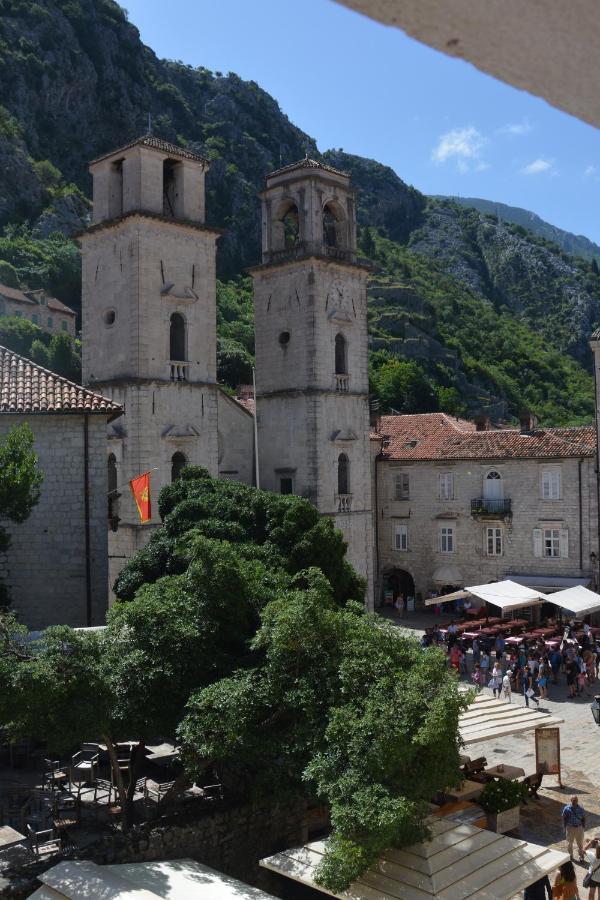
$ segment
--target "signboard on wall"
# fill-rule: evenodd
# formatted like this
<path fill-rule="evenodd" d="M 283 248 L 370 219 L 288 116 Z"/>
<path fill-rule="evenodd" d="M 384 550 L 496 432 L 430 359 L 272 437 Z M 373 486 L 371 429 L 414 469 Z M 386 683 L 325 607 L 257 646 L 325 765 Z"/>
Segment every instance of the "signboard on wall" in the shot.
<path fill-rule="evenodd" d="M 562 786 L 561 779 L 560 746 L 560 729 L 557 727 L 535 728 L 536 770 L 538 773 L 549 774 L 556 774 L 560 785 Z"/>

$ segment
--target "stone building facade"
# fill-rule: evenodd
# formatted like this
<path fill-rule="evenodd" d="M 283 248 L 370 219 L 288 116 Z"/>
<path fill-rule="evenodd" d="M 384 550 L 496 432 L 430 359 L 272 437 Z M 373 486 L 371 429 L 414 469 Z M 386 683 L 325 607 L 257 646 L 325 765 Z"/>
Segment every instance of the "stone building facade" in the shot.
<path fill-rule="evenodd" d="M 272 491 L 295 493 L 310 499 L 322 514 L 332 517 L 348 543 L 348 559 L 368 581 L 368 598 L 372 596 L 372 555 L 373 541 L 370 481 L 368 383 L 367 299 L 366 292 L 368 268 L 357 259 L 355 199 L 348 174 L 308 159 L 267 175 L 262 196 L 263 263 L 254 268 L 256 355 L 256 400 L 260 486 Z"/>
<path fill-rule="evenodd" d="M 598 511 L 596 473 L 596 440 L 594 427 L 541 429 L 527 416 L 519 429 L 490 430 L 489 422 L 472 423 L 440 413 L 430 414 L 382 417 L 371 444 L 375 485 L 379 600 L 387 593 L 402 593 L 423 598 L 436 591 L 509 578 L 548 592 L 577 582 L 598 589 Z"/>
<path fill-rule="evenodd" d="M 125 415 L 108 432 L 108 468 L 111 491 L 110 584 L 131 555 L 144 545 L 160 521 L 154 502 L 151 523 L 142 526 L 127 482 L 150 470 L 153 498 L 187 463 L 204 466 L 215 477 L 222 467 L 248 478 L 252 444 L 252 421 L 246 410 L 223 395 L 216 382 L 216 242 L 220 232 L 205 226 L 204 176 L 209 164 L 204 158 L 149 135 L 94 161 L 90 167 L 93 178 L 93 224 L 82 236 L 83 380 L 124 407 Z M 225 424 L 245 444 L 243 454 L 236 454 L 231 441 L 219 431 L 219 411 Z"/>
<path fill-rule="evenodd" d="M 34 433 L 34 446 L 44 478 L 39 501 L 25 522 L 18 524 L 6 523 L 12 542 L 8 553 L 0 558 L 0 578 L 10 589 L 12 607 L 22 621 L 34 630 L 57 624 L 80 626 L 104 624 L 107 605 L 107 537 L 106 514 L 107 501 L 106 436 L 107 423 L 121 415 L 121 408 L 108 399 L 86 390 L 5 349 L 0 347 L 0 440 L 15 426 L 27 422 Z"/>
<path fill-rule="evenodd" d="M 75 337 L 76 331 L 76 315 L 75 311 L 43 290 L 23 290 L 0 284 L 0 317 L 7 316 L 27 319 L 44 331 L 51 334 L 65 333 Z"/>

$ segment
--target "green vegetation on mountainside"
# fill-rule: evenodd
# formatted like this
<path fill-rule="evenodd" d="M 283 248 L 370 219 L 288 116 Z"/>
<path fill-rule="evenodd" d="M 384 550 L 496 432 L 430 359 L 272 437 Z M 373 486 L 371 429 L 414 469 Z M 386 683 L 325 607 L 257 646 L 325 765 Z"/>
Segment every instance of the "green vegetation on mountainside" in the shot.
<path fill-rule="evenodd" d="M 589 334 L 600 321 L 600 281 L 597 263 L 570 256 L 550 240 L 552 230 L 533 235 L 522 227 L 439 198 L 427 198 L 380 163 L 332 149 L 320 155 L 313 139 L 291 123 L 274 100 L 253 81 L 157 58 L 115 0 L 0 0 L 0 226 L 7 226 L 0 240 L 0 282 L 48 289 L 67 304 L 79 309 L 80 273 L 77 245 L 69 238 L 85 225 L 89 210 L 88 160 L 143 133 L 150 110 L 157 135 L 208 156 L 212 164 L 207 177 L 207 223 L 227 229 L 218 252 L 219 378 L 230 387 L 249 380 L 253 349 L 253 322 L 250 281 L 240 274 L 260 257 L 260 220 L 257 196 L 266 172 L 309 154 L 350 172 L 357 191 L 357 211 L 364 253 L 380 268 L 372 286 L 372 386 L 382 405 L 407 410 L 438 408 L 471 414 L 483 406 L 496 418 L 513 416 L 522 404 L 532 405 L 545 424 L 589 421 L 593 410 Z"/>

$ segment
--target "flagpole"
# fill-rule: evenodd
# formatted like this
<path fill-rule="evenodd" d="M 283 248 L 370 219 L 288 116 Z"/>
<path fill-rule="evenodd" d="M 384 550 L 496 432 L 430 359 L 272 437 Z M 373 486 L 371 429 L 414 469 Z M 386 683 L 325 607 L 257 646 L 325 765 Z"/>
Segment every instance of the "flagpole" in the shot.
<path fill-rule="evenodd" d="M 257 417 L 257 398 L 256 394 L 255 371 L 254 366 L 252 369 L 252 375 L 254 399 L 254 443 L 255 465 L 255 472 L 256 488 L 260 490 L 259 460 L 258 453 L 258 440 Z"/>

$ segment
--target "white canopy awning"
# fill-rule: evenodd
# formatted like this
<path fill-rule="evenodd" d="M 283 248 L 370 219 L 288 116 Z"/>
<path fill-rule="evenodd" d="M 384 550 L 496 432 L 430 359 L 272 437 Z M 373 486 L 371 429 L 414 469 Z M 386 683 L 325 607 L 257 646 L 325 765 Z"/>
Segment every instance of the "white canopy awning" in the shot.
<path fill-rule="evenodd" d="M 493 699 L 491 695 L 479 694 L 459 717 L 459 733 L 464 744 L 468 745 L 513 734 L 525 732 L 540 727 L 555 726 L 564 722 L 562 718 L 542 712 L 537 708 L 531 708 Z"/>
<path fill-rule="evenodd" d="M 580 585 L 586 587 L 590 584 L 590 578 L 586 577 L 580 578 L 547 574 L 531 575 L 507 574 L 507 579 L 514 581 L 525 586 L 534 588 L 544 592 L 551 591 L 556 591 Z"/>
<path fill-rule="evenodd" d="M 88 900 L 95 897 L 104 900 L 187 900 L 191 897 L 202 896 L 203 900 L 274 900 L 271 895 L 190 859 L 172 860 L 102 866 L 88 860 L 61 862 L 37 876 L 43 886 L 31 895 L 31 900 Z"/>
<path fill-rule="evenodd" d="M 503 612 L 513 609 L 539 605 L 548 599 L 546 595 L 537 590 L 521 585 L 509 580 L 505 580 L 500 582 L 466 587 L 462 590 L 435 598 L 427 598 L 424 605 L 432 605 L 472 596 L 501 608 Z"/>
<path fill-rule="evenodd" d="M 388 849 L 374 866 L 364 873 L 342 894 L 335 894 L 315 884 L 315 871 L 322 859 L 327 844 L 318 841 L 282 852 L 261 861 L 260 865 L 281 875 L 342 900 L 481 900 L 509 900 L 568 860 L 568 854 L 469 825 L 432 817 L 429 822 L 433 839 L 402 849 Z"/>
<path fill-rule="evenodd" d="M 549 598 L 551 602 L 575 614 L 586 614 L 600 610 L 600 595 L 580 585 L 578 585 L 552 594 Z"/>

